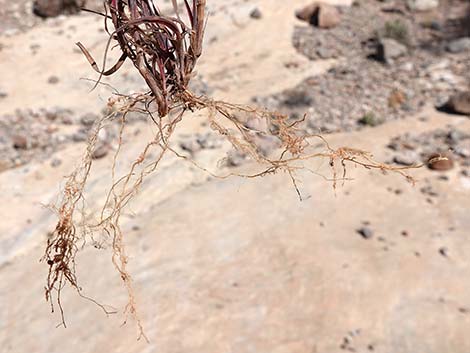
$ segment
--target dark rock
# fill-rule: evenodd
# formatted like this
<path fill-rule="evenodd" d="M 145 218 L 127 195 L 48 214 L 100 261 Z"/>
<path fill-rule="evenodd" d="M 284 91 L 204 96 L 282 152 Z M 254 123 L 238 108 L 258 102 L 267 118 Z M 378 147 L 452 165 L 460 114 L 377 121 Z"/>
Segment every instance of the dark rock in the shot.
<path fill-rule="evenodd" d="M 312 17 L 314 14 L 318 9 L 318 5 L 317 3 L 313 3 L 311 4 L 306 6 L 296 11 L 295 14 L 298 19 L 307 22 L 311 22 Z"/>
<path fill-rule="evenodd" d="M 447 135 L 446 141 L 451 145 L 455 145 L 459 143 L 462 139 L 466 138 L 466 137 L 461 131 L 454 129 L 452 129 Z"/>
<path fill-rule="evenodd" d="M 430 28 L 433 30 L 437 31 L 441 31 L 442 30 L 442 26 L 440 22 L 436 20 L 432 20 L 430 24 Z"/>
<path fill-rule="evenodd" d="M 448 249 L 446 247 L 442 247 L 438 250 L 440 254 L 441 256 L 442 254 L 442 256 L 447 258 L 448 256 Z"/>
<path fill-rule="evenodd" d="M 77 132 L 72 135 L 72 141 L 77 142 L 83 142 L 87 140 L 88 138 L 88 134 L 86 130 L 84 129 L 79 129 Z"/>
<path fill-rule="evenodd" d="M 54 107 L 46 110 L 44 114 L 47 119 L 51 121 L 58 121 L 63 124 L 66 125 L 70 125 L 74 123 L 73 114 L 74 113 L 70 110 L 65 108 L 59 107 Z"/>
<path fill-rule="evenodd" d="M 370 112 L 365 114 L 358 120 L 358 124 L 365 126 L 375 127 L 381 125 L 384 121 L 384 120 L 376 116 L 374 113 Z"/>
<path fill-rule="evenodd" d="M 406 46 L 400 43 L 393 39 L 388 38 L 384 38 L 379 41 L 377 48 L 377 59 L 386 63 L 393 63 L 394 60 L 407 54 L 408 50 Z"/>
<path fill-rule="evenodd" d="M 16 134 L 18 135 L 13 135 L 12 138 L 13 147 L 16 149 L 20 149 L 24 150 L 28 148 L 28 140 L 26 136 L 24 135 Z"/>
<path fill-rule="evenodd" d="M 446 48 L 449 52 L 454 53 L 458 53 L 467 52 L 469 56 L 470 54 L 470 37 L 465 37 L 457 39 L 456 39 L 449 42 L 446 46 Z"/>
<path fill-rule="evenodd" d="M 95 121 L 99 119 L 99 117 L 97 114 L 93 113 L 87 113 L 83 115 L 82 115 L 80 119 L 80 123 L 85 126 L 89 127 L 93 125 L 95 122 Z"/>
<path fill-rule="evenodd" d="M 67 14 L 74 13 L 78 12 L 81 7 L 85 4 L 86 0 L 35 0 L 33 4 L 33 13 L 38 16 L 46 18 L 49 17 L 55 17 L 61 14 Z"/>
<path fill-rule="evenodd" d="M 285 95 L 283 102 L 284 105 L 290 107 L 306 107 L 310 106 L 314 103 L 313 99 L 308 93 L 306 90 L 297 89 L 293 89 L 286 92 L 285 91 L 284 97 Z"/>
<path fill-rule="evenodd" d="M 92 154 L 92 158 L 95 159 L 99 159 L 103 158 L 109 153 L 110 149 L 110 145 L 106 143 L 98 143 L 96 147 Z"/>
<path fill-rule="evenodd" d="M 259 8 L 256 7 L 256 8 L 251 11 L 250 13 L 250 17 L 254 19 L 260 19 L 262 17 L 262 13 Z"/>
<path fill-rule="evenodd" d="M 464 91 L 466 92 L 461 92 L 457 93 L 450 97 L 448 101 L 443 108 L 446 110 L 456 113 L 461 114 L 470 115 L 470 91 Z"/>
<path fill-rule="evenodd" d="M 459 156 L 463 158 L 470 158 L 470 141 L 466 141 L 468 142 L 464 142 L 457 144 L 454 148 L 454 152 Z"/>
<path fill-rule="evenodd" d="M 297 11 L 296 12 L 296 17 L 311 24 L 320 28 L 331 28 L 336 27 L 340 23 L 341 19 L 340 14 L 337 8 L 331 5 L 319 2 L 315 2 Z"/>
<path fill-rule="evenodd" d="M 48 83 L 51 84 L 57 84 L 59 82 L 59 78 L 56 76 L 50 76 L 48 79 Z"/>
<path fill-rule="evenodd" d="M 395 155 L 393 159 L 393 162 L 400 165 L 409 166 L 415 165 L 419 164 L 420 160 L 418 153 L 410 150 L 409 151 L 405 151 L 402 153 Z"/>
<path fill-rule="evenodd" d="M 111 148 L 111 129 L 108 125 L 108 127 L 101 129 L 98 134 L 96 143 L 95 148 L 92 154 L 92 158 L 95 159 L 99 159 L 104 157 L 110 152 Z"/>
<path fill-rule="evenodd" d="M 357 232 L 365 239 L 369 239 L 373 237 L 374 233 L 372 229 L 368 227 L 363 227 L 357 230 Z"/>

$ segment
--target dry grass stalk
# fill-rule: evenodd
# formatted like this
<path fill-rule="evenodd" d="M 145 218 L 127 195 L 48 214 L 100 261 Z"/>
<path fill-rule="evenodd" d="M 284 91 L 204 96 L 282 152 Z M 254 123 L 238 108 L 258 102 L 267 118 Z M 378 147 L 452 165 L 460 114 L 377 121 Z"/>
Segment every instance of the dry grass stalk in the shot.
<path fill-rule="evenodd" d="M 130 59 L 136 68 L 145 80 L 150 90 L 150 95 L 157 103 L 159 116 L 166 116 L 174 105 L 182 101 L 181 94 L 186 90 L 196 63 L 202 52 L 202 46 L 205 22 L 205 0 L 193 0 L 191 5 L 185 0 L 185 8 L 189 26 L 182 20 L 176 0 L 172 0 L 176 17 L 164 16 L 158 9 L 151 0 L 108 0 L 104 2 L 105 13 L 100 15 L 105 16 L 105 27 L 109 34 L 108 49 L 112 41 L 116 41 L 120 48 L 122 55 L 116 64 L 108 70 L 100 70 L 92 56 L 81 43 L 76 43 L 87 58 L 94 69 L 102 75 L 111 75 L 119 69 L 126 59 Z M 114 30 L 111 34 L 108 30 L 108 21 L 112 22 Z"/>
<path fill-rule="evenodd" d="M 274 112 L 195 96 L 187 88 L 197 60 L 201 54 L 205 20 L 205 0 L 184 1 L 187 26 L 174 0 L 175 17 L 165 16 L 156 8 L 152 0 L 106 0 L 105 5 L 105 29 L 111 20 L 113 27 L 107 47 L 115 40 L 121 49 L 121 58 L 112 68 L 100 70 L 90 54 L 83 45 L 78 44 L 92 66 L 101 75 L 110 75 L 117 71 L 126 59 L 130 59 L 149 87 L 149 92 L 133 96 L 118 98 L 115 112 L 99 121 L 89 139 L 86 152 L 79 168 L 68 177 L 61 204 L 56 208 L 59 218 L 57 226 L 48 242 L 44 257 L 49 267 L 46 289 L 46 297 L 52 304 L 56 302 L 62 314 L 62 321 L 65 325 L 60 297 L 62 288 L 68 283 L 83 297 L 75 272 L 75 258 L 80 242 L 84 242 L 86 232 L 103 231 L 111 238 L 113 253 L 112 260 L 128 292 L 129 300 L 125 312 L 131 315 L 136 321 L 141 335 L 145 337 L 137 312 L 130 275 L 127 269 L 128 258 L 125 251 L 123 235 L 120 226 L 121 212 L 135 195 L 146 176 L 155 171 L 165 154 L 170 152 L 219 178 L 234 176 L 253 178 L 283 171 L 289 175 L 297 192 L 301 198 L 295 177 L 295 171 L 305 168 L 302 162 L 314 158 L 324 158 L 328 160 L 333 172 L 332 182 L 335 188 L 337 180 L 346 180 L 346 162 L 372 169 L 399 173 L 412 181 L 405 168 L 391 166 L 375 162 L 367 152 L 345 147 L 333 149 L 321 135 L 305 135 L 299 127 L 303 120 L 293 121 L 287 116 Z M 205 110 L 212 129 L 226 138 L 239 151 L 248 155 L 262 167 L 261 171 L 251 175 L 231 173 L 224 175 L 215 175 L 186 156 L 180 154 L 169 145 L 171 136 L 187 110 Z M 92 156 L 99 130 L 106 121 L 115 119 L 121 117 L 121 128 L 112 171 L 113 185 L 109 191 L 98 222 L 94 224 L 76 224 L 77 205 L 83 200 L 84 189 L 92 164 Z M 136 110 L 145 112 L 157 127 L 157 133 L 131 165 L 125 176 L 116 178 L 115 166 L 118 159 L 128 113 Z M 260 135 L 275 136 L 281 147 L 279 154 L 274 158 L 263 155 L 253 136 Z M 240 114 L 267 121 L 269 131 L 260 131 L 247 127 L 240 118 Z M 324 147 L 321 152 L 311 153 L 311 139 L 321 140 Z M 342 167 L 342 177 L 337 176 L 337 164 Z M 150 151 L 154 156 L 150 161 Z"/>

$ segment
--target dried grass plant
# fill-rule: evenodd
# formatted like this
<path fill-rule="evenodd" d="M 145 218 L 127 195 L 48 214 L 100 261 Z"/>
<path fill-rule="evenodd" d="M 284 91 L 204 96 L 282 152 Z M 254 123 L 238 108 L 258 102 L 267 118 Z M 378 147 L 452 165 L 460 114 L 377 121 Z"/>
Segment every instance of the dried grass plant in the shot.
<path fill-rule="evenodd" d="M 104 26 L 109 35 L 106 53 L 112 44 L 118 44 L 122 55 L 115 65 L 108 69 L 99 67 L 83 44 L 78 45 L 95 71 L 99 73 L 100 77 L 112 74 L 119 70 L 125 60 L 130 60 L 148 85 L 148 92 L 125 97 L 121 96 L 111 102 L 114 112 L 97 122 L 88 141 L 88 145 L 81 164 L 68 178 L 64 187 L 62 200 L 56 208 L 59 219 L 56 228 L 49 238 L 43 259 L 48 265 L 48 274 L 45 294 L 53 309 L 55 304 L 59 307 L 63 324 L 65 325 L 60 293 L 67 284 L 74 288 L 84 298 L 95 301 L 83 295 L 76 273 L 75 258 L 87 233 L 99 230 L 108 234 L 112 242 L 112 260 L 127 290 L 129 299 L 125 312 L 136 320 L 141 335 L 145 337 L 133 293 L 131 277 L 127 269 L 128 259 L 124 244 L 124 235 L 120 226 L 121 212 L 135 195 L 146 176 L 155 172 L 165 154 L 172 153 L 208 172 L 204 167 L 173 149 L 169 143 L 171 136 L 187 111 L 202 110 L 209 121 L 212 129 L 227 139 L 239 151 L 249 156 L 261 166 L 262 171 L 252 175 L 229 173 L 215 177 L 224 178 L 236 175 L 242 177 L 253 178 L 284 171 L 291 177 L 295 189 L 301 197 L 296 183 L 295 174 L 298 169 L 305 168 L 301 162 L 314 158 L 323 158 L 329 161 L 332 171 L 333 187 L 338 180 L 345 180 L 347 163 L 384 172 L 397 172 L 412 181 L 405 168 L 391 166 L 374 161 L 371 155 L 364 151 L 346 147 L 332 148 L 321 135 L 305 135 L 300 127 L 303 119 L 294 121 L 285 115 L 261 109 L 214 100 L 204 96 L 196 96 L 187 89 L 196 64 L 202 52 L 203 35 L 206 23 L 205 0 L 184 1 L 184 10 L 173 0 L 174 16 L 167 16 L 161 13 L 152 0 L 106 0 L 104 4 Z M 115 155 L 112 176 L 113 185 L 109 191 L 97 224 L 85 225 L 76 223 L 80 213 L 79 207 L 91 168 L 98 134 L 103 124 L 114 119 L 121 119 L 121 128 Z M 118 178 L 115 169 L 129 112 L 138 110 L 146 113 L 157 128 L 155 136 L 130 166 L 127 174 Z M 281 148 L 275 158 L 264 156 L 253 136 L 264 135 L 277 139 Z M 265 131 L 259 131 L 249 127 L 240 119 L 240 115 L 264 120 L 269 128 Z M 321 152 L 311 153 L 312 141 L 321 142 L 324 147 Z"/>

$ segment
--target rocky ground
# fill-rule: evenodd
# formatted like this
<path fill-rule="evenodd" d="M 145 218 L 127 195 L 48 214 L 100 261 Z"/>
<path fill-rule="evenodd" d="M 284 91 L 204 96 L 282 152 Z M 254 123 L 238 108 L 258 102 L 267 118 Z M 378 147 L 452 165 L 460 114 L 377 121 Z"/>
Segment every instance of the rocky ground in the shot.
<path fill-rule="evenodd" d="M 300 202 L 288 175 L 279 174 L 258 179 L 218 179 L 173 156 L 167 156 L 158 172 L 150 176 L 122 219 L 140 314 L 150 343 L 138 341 L 133 321 L 121 327 L 126 294 L 112 265 L 108 241 L 88 240 L 76 262 L 79 280 L 87 295 L 117 309 L 118 313 L 107 317 L 94 305 L 66 289 L 63 300 L 68 328 L 56 328 L 60 316 L 51 313 L 43 294 L 47 265 L 39 263 L 48 234 L 57 218 L 45 205 L 57 203 L 64 176 L 69 174 L 80 159 L 94 121 L 108 111 L 107 100 L 117 90 L 125 94 L 143 90 L 144 84 L 128 64 L 92 92 L 94 73 L 73 43 L 80 40 L 99 58 L 106 42 L 101 19 L 86 13 L 43 19 L 32 14 L 32 1 L 0 2 L 0 182 L 2 223 L 0 229 L 0 344 L 4 352 L 269 352 L 321 352 L 468 353 L 470 349 L 470 231 L 470 111 L 469 104 L 470 40 L 465 18 L 467 1 L 330 1 L 314 16 L 304 8 L 312 1 L 250 0 L 208 1 L 210 10 L 205 50 L 192 86 L 196 92 L 232 102 L 255 104 L 288 113 L 293 120 L 307 114 L 302 130 L 311 133 L 323 132 L 333 147 L 348 146 L 372 152 L 377 160 L 404 166 L 426 165 L 410 172 L 416 181 L 414 186 L 398 175 L 383 175 L 349 165 L 347 179 L 333 190 L 328 160 L 309 161 L 296 178 L 304 200 Z M 256 164 L 234 152 L 225 138 L 211 131 L 203 112 L 186 115 L 173 138 L 172 146 L 213 172 L 256 172 Z M 112 122 L 101 132 L 85 201 L 91 217 L 105 197 L 120 123 Z M 144 115 L 132 114 L 124 142 L 117 174 L 123 174 L 155 131 Z M 276 150 L 276 144 L 267 139 L 263 145 L 266 155 Z M 99 9 L 99 2 L 89 1 L 89 5 Z M 109 63 L 119 55 L 112 53 Z"/>
<path fill-rule="evenodd" d="M 388 2 L 359 2 L 351 7 L 340 8 L 341 23 L 333 28 L 322 29 L 312 26 L 297 26 L 294 31 L 293 44 L 298 51 L 312 60 L 334 58 L 340 58 L 340 63 L 323 75 L 307 78 L 298 86 L 268 97 L 262 96 L 256 98 L 254 102 L 298 116 L 308 112 L 308 126 L 311 130 L 327 132 L 350 131 L 370 124 L 376 125 L 392 119 L 403 118 L 419 111 L 426 105 L 443 106 L 452 94 L 467 89 L 470 81 L 470 37 L 470 33 L 451 27 L 449 23 L 460 23 L 463 29 L 468 27 L 460 17 L 469 10 L 467 3 L 459 2 L 444 20 L 441 14 L 447 7 L 443 4 L 431 14 L 413 14 L 402 1 Z M 364 17 L 372 20 L 364 22 Z M 461 11 L 456 13 L 456 6 Z"/>

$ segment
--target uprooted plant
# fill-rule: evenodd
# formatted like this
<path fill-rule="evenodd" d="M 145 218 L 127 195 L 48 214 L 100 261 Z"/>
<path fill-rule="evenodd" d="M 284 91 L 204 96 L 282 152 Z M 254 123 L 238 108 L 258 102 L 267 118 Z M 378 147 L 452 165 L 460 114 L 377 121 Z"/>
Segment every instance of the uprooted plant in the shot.
<path fill-rule="evenodd" d="M 213 130 L 226 138 L 239 151 L 251 157 L 261 167 L 260 172 L 250 175 L 230 173 L 216 177 L 224 178 L 235 175 L 251 178 L 279 172 L 288 173 L 296 191 L 301 195 L 296 185 L 295 172 L 306 167 L 301 162 L 314 158 L 324 158 L 328 160 L 333 172 L 333 186 L 339 180 L 345 180 L 346 164 L 351 163 L 367 168 L 400 173 L 412 181 L 404 169 L 375 162 L 367 152 L 347 147 L 332 148 L 321 135 L 305 135 L 299 127 L 303 119 L 295 121 L 282 114 L 194 95 L 188 89 L 196 63 L 201 54 L 205 24 L 205 0 L 184 1 L 184 10 L 173 0 L 174 16 L 168 16 L 159 11 L 152 0 L 106 0 L 104 4 L 104 26 L 109 35 L 107 49 L 116 42 L 122 54 L 117 63 L 108 69 L 99 67 L 92 56 L 82 44 L 77 44 L 100 77 L 114 74 L 126 60 L 130 60 L 147 84 L 149 92 L 128 96 L 122 96 L 110 101 L 114 111 L 96 123 L 81 164 L 67 179 L 61 203 L 56 207 L 59 219 L 56 228 L 48 240 L 44 258 L 49 267 L 46 289 L 46 298 L 52 305 L 57 304 L 62 314 L 62 322 L 65 326 L 61 300 L 61 290 L 68 284 L 84 297 L 79 286 L 75 270 L 75 258 L 81 244 L 90 232 L 101 231 L 108 235 L 112 242 L 112 260 L 128 292 L 129 299 L 125 312 L 135 318 L 143 336 L 143 329 L 137 314 L 130 275 L 127 269 L 128 258 L 125 251 L 123 235 L 120 226 L 121 212 L 135 195 L 146 176 L 155 171 L 166 153 L 172 153 L 205 170 L 195 162 L 172 148 L 169 143 L 172 133 L 187 111 L 204 110 Z M 114 119 L 120 119 L 121 127 L 112 170 L 112 184 L 96 224 L 86 224 L 78 221 L 85 186 L 91 169 L 93 151 L 102 125 Z M 128 114 L 132 111 L 144 112 L 157 127 L 156 134 L 130 166 L 125 176 L 116 177 L 115 167 L 119 154 Z M 281 149 L 275 157 L 267 156 L 261 152 L 254 137 L 259 135 L 271 136 L 278 140 Z M 239 116 L 265 120 L 268 129 L 262 131 L 248 127 Z M 311 140 L 320 141 L 324 147 L 320 152 L 312 152 Z M 342 175 L 337 177 L 338 164 Z M 114 30 L 109 30 L 111 23 Z"/>

